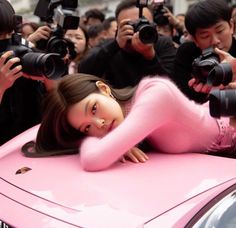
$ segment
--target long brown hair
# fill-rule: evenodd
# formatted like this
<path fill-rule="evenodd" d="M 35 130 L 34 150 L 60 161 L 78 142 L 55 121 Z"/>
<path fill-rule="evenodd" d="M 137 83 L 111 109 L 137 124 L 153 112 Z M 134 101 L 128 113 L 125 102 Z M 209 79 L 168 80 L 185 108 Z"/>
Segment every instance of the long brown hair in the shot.
<path fill-rule="evenodd" d="M 109 84 L 100 78 L 91 75 L 79 73 L 65 76 L 59 82 L 56 88 L 52 90 L 48 93 L 44 102 L 43 109 L 44 111 L 42 120 L 36 139 L 36 143 L 32 142 L 26 144 L 21 148 L 24 154 L 29 157 L 40 157 L 53 155 L 78 153 L 79 149 L 79 145 L 81 141 L 86 135 L 71 126 L 68 121 L 67 118 L 68 109 L 73 105 L 79 102 L 92 93 L 98 93 L 99 91 L 96 85 L 96 81 L 102 81 L 109 85 Z M 132 98 L 136 88 L 129 87 L 122 89 L 114 89 L 110 86 L 112 94 L 119 103 L 125 102 Z"/>

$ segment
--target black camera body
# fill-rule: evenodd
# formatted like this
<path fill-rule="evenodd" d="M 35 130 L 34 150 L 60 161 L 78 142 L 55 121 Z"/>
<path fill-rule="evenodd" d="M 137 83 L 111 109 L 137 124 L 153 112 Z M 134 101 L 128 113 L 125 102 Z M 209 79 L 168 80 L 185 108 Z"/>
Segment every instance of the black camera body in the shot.
<path fill-rule="evenodd" d="M 8 59 L 15 57 L 19 57 L 20 59 L 20 63 L 15 64 L 11 67 L 14 67 L 18 65 L 22 65 L 22 72 L 23 72 L 30 75 L 37 76 L 44 76 L 50 79 L 54 79 L 62 77 L 66 72 L 66 67 L 64 63 L 59 54 L 53 53 L 49 53 L 47 54 L 40 52 L 35 51 L 27 46 L 22 44 L 21 41 L 21 36 L 18 34 L 13 34 L 12 37 L 9 41 L 5 49 L 0 55 L 1 55 L 6 51 L 13 51 L 14 54 Z"/>
<path fill-rule="evenodd" d="M 202 50 L 202 55 L 201 55 L 193 61 L 192 66 L 192 71 L 193 77 L 199 80 L 199 82 L 206 84 L 206 83 L 213 86 L 218 86 L 221 84 L 225 85 L 229 84 L 232 80 L 232 69 L 229 63 L 220 63 L 220 61 L 219 56 L 215 53 L 213 48 L 211 47 L 206 49 Z"/>
<path fill-rule="evenodd" d="M 39 40 L 36 45 L 38 49 L 42 50 L 48 53 L 55 53 L 59 54 L 62 58 L 69 54 L 69 59 L 73 59 L 75 58 L 77 54 L 75 50 L 73 42 L 65 38 L 64 37 L 64 32 L 61 27 L 56 27 L 52 32 L 50 38 L 47 40 Z"/>
<path fill-rule="evenodd" d="M 50 0 L 52 1 L 44 0 L 39 0 L 34 13 L 35 15 L 40 17 L 42 21 L 46 21 L 48 24 L 52 24 L 53 22 L 57 25 L 53 30 L 49 39 L 47 40 L 41 40 L 37 42 L 37 48 L 45 51 L 48 53 L 57 53 L 64 57 L 68 54 L 70 59 L 74 59 L 76 57 L 76 53 L 74 47 L 74 43 L 69 40 L 64 38 L 65 31 L 69 29 L 77 29 L 79 25 L 80 18 L 79 18 L 77 9 L 78 5 L 78 0 Z"/>
<path fill-rule="evenodd" d="M 143 43 L 147 44 L 150 43 L 155 43 L 158 37 L 156 29 L 156 24 L 154 23 L 149 22 L 145 17 L 142 17 L 137 20 L 137 21 L 127 23 L 133 26 L 134 32 L 139 32 L 139 38 L 142 42 Z"/>
<path fill-rule="evenodd" d="M 136 8 L 137 6 L 139 10 L 139 19 L 135 21 L 132 21 L 127 24 L 132 25 L 133 28 L 135 33 L 138 32 L 139 32 L 139 39 L 145 44 L 154 43 L 156 42 L 158 38 L 158 34 L 156 28 L 156 24 L 148 21 L 143 15 L 143 8 L 148 6 L 147 5 L 148 1 L 146 0 L 137 0 L 136 4 Z"/>
<path fill-rule="evenodd" d="M 166 2 L 162 1 L 156 1 L 158 2 L 153 1 L 153 14 L 154 22 L 159 25 L 164 25 L 169 24 L 169 21 L 168 18 L 163 14 L 167 13 L 166 9 L 164 7 L 164 3 Z"/>

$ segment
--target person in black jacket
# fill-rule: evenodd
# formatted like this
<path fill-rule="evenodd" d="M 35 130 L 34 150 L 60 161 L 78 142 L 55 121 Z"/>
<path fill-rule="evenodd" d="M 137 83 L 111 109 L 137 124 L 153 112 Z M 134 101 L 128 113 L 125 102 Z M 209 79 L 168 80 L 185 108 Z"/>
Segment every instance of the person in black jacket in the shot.
<path fill-rule="evenodd" d="M 201 55 L 203 50 L 210 47 L 216 47 L 231 54 L 232 56 L 236 57 L 236 41 L 233 35 L 233 22 L 231 18 L 231 12 L 230 8 L 224 0 L 205 0 L 196 3 L 190 7 L 186 14 L 185 21 L 185 25 L 187 30 L 192 37 L 192 41 L 188 41 L 184 43 L 178 48 L 175 61 L 174 74 L 173 79 L 183 93 L 189 98 L 199 103 L 205 103 L 208 99 L 208 93 L 210 88 L 206 85 L 202 85 L 197 79 L 191 79 L 195 76 L 192 73 L 193 70 L 192 65 L 193 61 Z"/>
<path fill-rule="evenodd" d="M 20 58 L 14 56 L 13 51 L 6 51 L 6 47 L 11 43 L 15 25 L 14 17 L 15 13 L 13 8 L 7 0 L 0 0 L 0 75 L 0 145 L 1 145 L 20 133 L 41 122 L 41 110 L 40 103 L 46 89 L 40 80 L 44 79 L 37 77 L 37 80 L 30 80 L 34 78 L 29 75 L 25 75 L 22 71 L 22 67 L 20 64 Z"/>
<path fill-rule="evenodd" d="M 139 10 L 136 6 L 136 0 L 123 0 L 117 7 L 116 12 L 116 16 L 118 27 L 116 38 L 105 42 L 99 46 L 92 49 L 90 51 L 81 61 L 79 65 L 78 71 L 82 73 L 86 73 L 98 76 L 104 78 L 112 85 L 117 88 L 121 88 L 129 86 L 135 86 L 144 76 L 151 75 L 158 75 L 169 76 L 173 70 L 175 54 L 176 54 L 176 50 L 170 38 L 159 35 L 157 40 L 155 42 L 146 44 L 139 39 L 139 32 L 134 31 L 133 27 L 130 23 L 138 20 L 139 16 Z M 148 8 L 144 6 L 143 14 L 149 22 L 153 21 L 152 11 Z"/>

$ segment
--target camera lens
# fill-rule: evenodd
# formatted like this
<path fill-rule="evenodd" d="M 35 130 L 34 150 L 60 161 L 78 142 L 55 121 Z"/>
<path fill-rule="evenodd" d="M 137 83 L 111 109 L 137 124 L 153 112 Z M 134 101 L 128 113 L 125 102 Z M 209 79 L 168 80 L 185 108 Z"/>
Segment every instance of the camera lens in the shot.
<path fill-rule="evenodd" d="M 56 79 L 62 77 L 66 72 L 66 67 L 62 59 L 61 59 L 59 54 L 49 53 L 50 54 L 38 53 L 29 52 L 31 53 L 26 53 L 21 59 L 22 66 L 25 73 L 36 76 L 44 76 L 50 79 Z"/>
<path fill-rule="evenodd" d="M 227 85 L 232 81 L 233 74 L 232 73 L 232 69 L 229 63 L 221 63 L 216 66 L 210 71 L 208 76 L 207 79 L 207 83 L 210 85 L 215 86 L 219 86 L 220 84 Z"/>
<path fill-rule="evenodd" d="M 61 57 L 65 57 L 68 51 L 67 50 L 67 44 L 66 40 L 62 39 L 63 38 L 52 37 L 48 42 L 47 48 L 47 52 L 52 53 L 57 53 L 61 55 Z"/>
<path fill-rule="evenodd" d="M 236 90 L 234 89 L 229 89 L 223 90 L 215 89 L 217 90 L 212 90 L 210 93 L 209 99 L 210 111 L 210 115 L 213 117 L 218 118 L 222 116 L 236 116 Z"/>
<path fill-rule="evenodd" d="M 140 26 L 139 31 L 139 38 L 144 44 L 153 43 L 157 40 L 158 36 L 157 38 L 157 32 L 155 28 L 149 25 L 142 25 L 144 26 Z"/>

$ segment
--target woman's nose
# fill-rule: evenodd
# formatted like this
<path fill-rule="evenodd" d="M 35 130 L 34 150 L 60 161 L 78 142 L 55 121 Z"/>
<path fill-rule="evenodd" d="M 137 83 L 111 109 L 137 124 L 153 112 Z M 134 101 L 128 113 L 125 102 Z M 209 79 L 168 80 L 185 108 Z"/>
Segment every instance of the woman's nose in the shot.
<path fill-rule="evenodd" d="M 103 119 L 98 118 L 94 118 L 94 122 L 96 126 L 96 127 L 101 128 L 105 125 L 105 120 Z"/>

